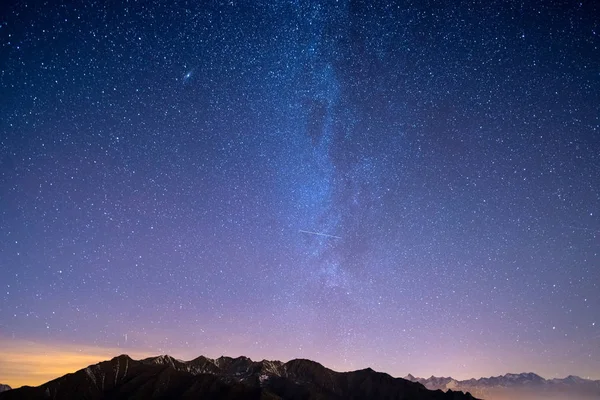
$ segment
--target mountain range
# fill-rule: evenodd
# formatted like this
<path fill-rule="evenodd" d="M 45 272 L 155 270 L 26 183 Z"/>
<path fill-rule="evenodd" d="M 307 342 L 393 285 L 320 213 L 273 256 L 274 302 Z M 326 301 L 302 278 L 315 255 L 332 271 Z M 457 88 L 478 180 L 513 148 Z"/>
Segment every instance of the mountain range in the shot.
<path fill-rule="evenodd" d="M 374 371 L 370 368 L 351 372 L 335 372 L 314 361 L 297 359 L 285 363 L 265 360 L 257 362 L 245 357 L 232 358 L 226 357 L 212 359 L 201 356 L 193 360 L 185 362 L 166 355 L 136 361 L 124 354 L 108 361 L 104 361 L 56 379 L 37 387 L 26 386 L 0 393 L 0 400 L 31 399 L 86 399 L 90 400 L 113 399 L 225 399 L 229 400 L 248 399 L 274 400 L 279 399 L 302 400 L 380 399 L 415 400 L 476 400 L 471 394 L 447 390 L 429 390 L 420 383 L 393 377 L 387 374 Z"/>
<path fill-rule="evenodd" d="M 11 387 L 7 385 L 1 384 L 0 385 L 0 392 L 7 391 L 7 390 L 11 390 Z"/>
<path fill-rule="evenodd" d="M 477 396 L 490 400 L 505 398 L 512 398 L 518 394 L 520 399 L 531 398 L 547 398 L 554 395 L 558 398 L 572 399 L 579 398 L 600 399 L 600 380 L 590 380 L 571 375 L 562 379 L 546 379 L 534 373 L 526 373 L 514 374 L 510 373 L 505 375 L 486 378 L 463 380 L 457 380 L 450 377 L 443 377 L 417 378 L 409 374 L 404 379 L 422 384 L 427 388 L 433 390 L 454 390 L 467 391 Z"/>

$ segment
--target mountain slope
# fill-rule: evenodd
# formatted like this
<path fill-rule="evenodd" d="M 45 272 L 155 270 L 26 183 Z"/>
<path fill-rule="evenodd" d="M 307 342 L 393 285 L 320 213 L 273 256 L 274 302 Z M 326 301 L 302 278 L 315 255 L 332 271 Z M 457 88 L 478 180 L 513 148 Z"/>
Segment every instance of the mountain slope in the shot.
<path fill-rule="evenodd" d="M 490 399 L 499 398 L 505 395 L 519 393 L 524 396 L 528 393 L 549 394 L 560 394 L 564 396 L 591 396 L 595 398 L 600 398 L 600 381 L 589 380 L 574 376 L 569 376 L 563 379 L 551 379 L 547 380 L 534 373 L 521 373 L 519 374 L 507 374 L 500 376 L 459 381 L 453 379 L 440 377 L 418 378 L 409 374 L 405 379 L 423 384 L 427 388 L 433 390 L 456 390 L 467 391 L 475 395 Z"/>
<path fill-rule="evenodd" d="M 186 362 L 167 356 L 154 357 L 136 361 L 125 355 L 121 355 L 110 360 L 99 363 L 49 382 L 38 387 L 25 387 L 0 394 L 0 400 L 27 399 L 45 399 L 50 398 L 58 400 L 77 398 L 92 400 L 111 399 L 190 399 L 194 398 L 213 399 L 281 399 L 302 400 L 355 399 L 440 400 L 474 400 L 471 395 L 458 392 L 429 391 L 420 384 L 376 372 L 370 369 L 341 373 L 330 370 L 318 363 L 308 360 L 293 360 L 286 363 L 265 360 L 256 362 L 244 357 L 233 358 L 223 357 L 214 360 L 202 357 Z"/>
<path fill-rule="evenodd" d="M 1 384 L 0 385 L 0 392 L 7 391 L 7 390 L 11 390 L 11 387 L 7 385 Z"/>

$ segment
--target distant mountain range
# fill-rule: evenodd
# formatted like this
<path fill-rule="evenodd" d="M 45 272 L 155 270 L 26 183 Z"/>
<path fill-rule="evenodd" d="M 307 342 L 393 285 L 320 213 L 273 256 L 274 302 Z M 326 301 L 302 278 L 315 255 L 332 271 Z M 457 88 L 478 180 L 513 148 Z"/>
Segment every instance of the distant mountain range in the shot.
<path fill-rule="evenodd" d="M 284 363 L 277 361 L 265 361 L 255 362 L 247 357 L 210 359 L 202 356 L 186 363 L 168 356 L 153 357 L 137 361 L 124 354 L 59 378 L 37 387 L 24 387 L 0 393 L 0 400 L 31 399 L 53 399 L 57 400 L 78 399 L 98 400 L 105 399 L 225 399 L 229 400 L 248 399 L 274 400 L 279 399 L 302 400 L 382 399 L 413 400 L 476 400 L 472 395 L 450 390 L 428 390 L 421 384 L 368 369 L 339 373 L 326 368 L 320 364 L 309 360 L 297 359 Z"/>
<path fill-rule="evenodd" d="M 11 387 L 7 385 L 1 384 L 0 385 L 0 392 L 5 392 L 3 391 L 11 390 Z"/>
<path fill-rule="evenodd" d="M 507 374 L 500 376 L 485 378 L 458 381 L 450 377 L 443 377 L 417 378 L 409 374 L 404 379 L 422 384 L 427 388 L 433 390 L 454 390 L 467 391 L 474 395 L 487 399 L 502 398 L 519 393 L 523 398 L 535 395 L 544 396 L 555 395 L 570 399 L 579 398 L 593 398 L 600 399 L 600 380 L 590 380 L 571 375 L 563 379 L 545 379 L 534 373 L 521 373 L 519 374 Z"/>

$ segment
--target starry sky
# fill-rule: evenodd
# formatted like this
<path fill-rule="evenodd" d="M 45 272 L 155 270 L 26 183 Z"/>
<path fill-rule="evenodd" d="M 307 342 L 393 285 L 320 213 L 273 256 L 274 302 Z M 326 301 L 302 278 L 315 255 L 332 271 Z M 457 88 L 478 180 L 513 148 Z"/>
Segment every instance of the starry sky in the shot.
<path fill-rule="evenodd" d="M 377 2 L 352 0 L 184 1 L 65 1 L 2 1 L 0 16 L 0 349 L 0 382 L 37 384 L 66 372 L 118 354 L 169 354 L 183 359 L 245 355 L 257 360 L 309 358 L 339 371 L 371 367 L 394 375 L 449 375 L 460 379 L 531 370 L 549 378 L 574 374 L 600 380 L 600 5 L 593 1 L 431 1 Z M 51 371 L 42 376 L 41 358 Z"/>

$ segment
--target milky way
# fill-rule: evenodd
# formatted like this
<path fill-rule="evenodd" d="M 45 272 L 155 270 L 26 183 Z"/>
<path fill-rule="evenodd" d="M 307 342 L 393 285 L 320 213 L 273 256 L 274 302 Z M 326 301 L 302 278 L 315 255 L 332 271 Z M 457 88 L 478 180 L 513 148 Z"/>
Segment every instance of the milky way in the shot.
<path fill-rule="evenodd" d="M 465 378 L 530 370 L 548 377 L 576 374 L 600 379 L 600 12 L 595 2 L 452 2 L 448 4 L 276 0 L 263 2 L 72 2 L 46 5 L 9 2 L 0 14 L 0 343 L 17 349 L 28 344 L 85 351 L 100 348 L 192 358 L 196 356 L 245 355 L 257 359 L 311 358 L 339 371 L 370 366 L 396 376 L 432 374 Z"/>

